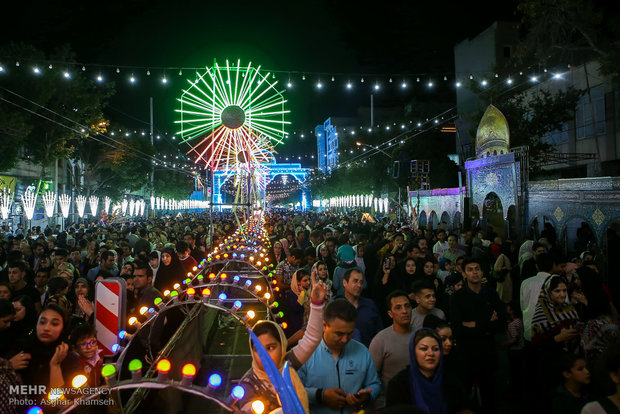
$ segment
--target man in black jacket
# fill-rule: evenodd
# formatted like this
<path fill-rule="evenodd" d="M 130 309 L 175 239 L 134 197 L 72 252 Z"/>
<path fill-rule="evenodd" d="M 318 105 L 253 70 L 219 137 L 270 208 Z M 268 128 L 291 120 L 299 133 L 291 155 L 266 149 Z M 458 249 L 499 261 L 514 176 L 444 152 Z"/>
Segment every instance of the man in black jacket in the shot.
<path fill-rule="evenodd" d="M 481 397 L 482 413 L 495 413 L 495 397 L 494 380 L 496 368 L 496 360 L 495 333 L 504 332 L 506 325 L 505 309 L 496 292 L 482 285 L 483 274 L 478 259 L 468 258 L 462 262 L 466 279 L 466 285 L 452 296 L 451 323 L 458 344 L 457 351 L 458 359 L 461 363 L 461 377 L 467 393 L 471 390 L 474 382 L 478 381 Z"/>

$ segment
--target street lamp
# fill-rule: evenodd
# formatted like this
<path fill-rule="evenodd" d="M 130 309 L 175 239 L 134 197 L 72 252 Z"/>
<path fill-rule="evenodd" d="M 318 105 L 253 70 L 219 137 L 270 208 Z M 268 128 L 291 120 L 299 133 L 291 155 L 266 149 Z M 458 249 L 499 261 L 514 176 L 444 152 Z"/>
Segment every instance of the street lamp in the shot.
<path fill-rule="evenodd" d="M 389 158 L 390 158 L 391 160 L 392 156 L 388 154 L 388 153 L 381 149 L 376 146 L 374 146 L 357 141 L 356 144 L 359 147 L 365 146 L 375 150 L 385 155 Z"/>

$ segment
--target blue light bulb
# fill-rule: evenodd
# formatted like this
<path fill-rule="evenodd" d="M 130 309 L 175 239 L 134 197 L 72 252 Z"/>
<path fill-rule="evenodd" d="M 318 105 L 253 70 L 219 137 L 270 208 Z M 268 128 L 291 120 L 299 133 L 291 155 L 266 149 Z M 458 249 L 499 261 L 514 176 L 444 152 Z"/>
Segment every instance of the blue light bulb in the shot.
<path fill-rule="evenodd" d="M 209 377 L 208 381 L 209 385 L 213 387 L 218 387 L 221 385 L 222 381 L 222 379 L 220 375 L 218 374 L 213 374 Z"/>
<path fill-rule="evenodd" d="M 242 399 L 245 395 L 245 391 L 243 387 L 239 385 L 236 385 L 232 390 L 232 394 L 234 398 L 238 399 Z"/>

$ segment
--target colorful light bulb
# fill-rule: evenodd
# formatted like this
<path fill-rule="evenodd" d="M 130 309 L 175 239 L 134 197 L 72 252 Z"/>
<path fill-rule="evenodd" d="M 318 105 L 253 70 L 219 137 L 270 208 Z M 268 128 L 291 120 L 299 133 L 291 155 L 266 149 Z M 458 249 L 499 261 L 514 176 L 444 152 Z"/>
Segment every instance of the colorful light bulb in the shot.
<path fill-rule="evenodd" d="M 264 412 L 265 408 L 265 407 L 263 402 L 259 400 L 255 400 L 251 405 L 252 409 L 252 412 L 256 414 L 261 414 Z"/>
<path fill-rule="evenodd" d="M 181 385 L 186 386 L 190 386 L 192 383 L 193 379 L 196 374 L 196 368 L 194 364 L 188 363 L 183 366 L 182 369 L 183 379 L 182 377 Z"/>
<path fill-rule="evenodd" d="M 222 379 L 220 375 L 218 374 L 213 374 L 209 376 L 208 381 L 209 387 L 216 388 L 220 386 L 222 382 Z"/>
<path fill-rule="evenodd" d="M 168 373 L 169 372 L 171 368 L 171 364 L 169 360 L 165 359 L 160 359 L 162 360 L 159 360 L 156 366 L 156 370 L 158 371 L 158 381 L 162 381 L 160 382 L 166 381 Z"/>
<path fill-rule="evenodd" d="M 76 375 L 72 380 L 72 386 L 75 388 L 79 388 L 85 384 L 88 380 L 86 376 L 81 374 L 80 375 Z"/>

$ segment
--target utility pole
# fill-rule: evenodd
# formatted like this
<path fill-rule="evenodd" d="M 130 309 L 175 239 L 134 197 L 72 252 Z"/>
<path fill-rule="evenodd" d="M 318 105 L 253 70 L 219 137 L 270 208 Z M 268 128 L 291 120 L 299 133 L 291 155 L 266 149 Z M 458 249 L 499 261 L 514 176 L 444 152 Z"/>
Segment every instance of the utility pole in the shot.
<path fill-rule="evenodd" d="M 153 103 L 153 99 L 154 98 L 150 97 L 150 135 L 152 148 L 154 149 L 154 122 Z M 151 180 L 150 178 L 151 186 L 151 197 L 154 197 L 154 164 L 152 160 L 151 162 Z M 154 217 L 154 210 L 152 213 Z"/>
<path fill-rule="evenodd" d="M 374 96 L 372 93 L 370 96 L 370 127 L 373 128 L 374 122 Z"/>

